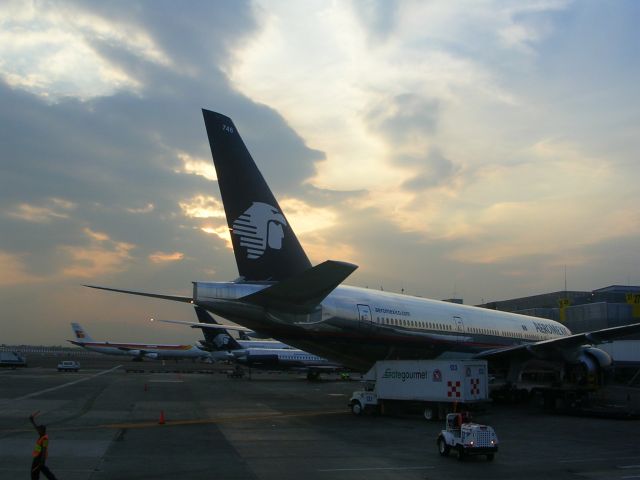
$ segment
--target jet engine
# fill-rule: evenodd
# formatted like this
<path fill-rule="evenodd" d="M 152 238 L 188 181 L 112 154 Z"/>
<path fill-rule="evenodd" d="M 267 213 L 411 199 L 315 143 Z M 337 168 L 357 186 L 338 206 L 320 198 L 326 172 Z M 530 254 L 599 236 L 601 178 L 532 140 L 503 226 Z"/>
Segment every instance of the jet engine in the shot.
<path fill-rule="evenodd" d="M 158 354 L 156 353 L 143 353 L 143 355 L 147 358 L 153 359 L 157 359 L 158 358 Z"/>
<path fill-rule="evenodd" d="M 590 384 L 600 382 L 603 376 L 612 365 L 613 361 L 609 353 L 601 349 L 590 346 L 586 346 L 580 349 L 576 358 L 570 363 L 574 368 L 569 369 L 567 373 L 571 376 L 576 383 L 588 383 Z"/>

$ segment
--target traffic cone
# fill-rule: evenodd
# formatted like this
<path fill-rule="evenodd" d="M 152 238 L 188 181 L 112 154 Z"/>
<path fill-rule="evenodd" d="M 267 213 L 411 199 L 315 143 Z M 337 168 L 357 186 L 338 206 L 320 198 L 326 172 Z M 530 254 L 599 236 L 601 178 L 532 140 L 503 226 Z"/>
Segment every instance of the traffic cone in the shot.
<path fill-rule="evenodd" d="M 164 411 L 162 410 L 160 411 L 160 415 L 159 422 L 157 422 L 161 425 L 165 424 L 165 418 Z"/>

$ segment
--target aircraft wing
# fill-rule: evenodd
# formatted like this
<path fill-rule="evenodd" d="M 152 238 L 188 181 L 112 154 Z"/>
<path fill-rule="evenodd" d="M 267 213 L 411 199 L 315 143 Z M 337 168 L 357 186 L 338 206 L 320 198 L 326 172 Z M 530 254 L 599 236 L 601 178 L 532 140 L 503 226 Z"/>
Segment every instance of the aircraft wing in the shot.
<path fill-rule="evenodd" d="M 156 321 L 165 323 L 169 323 L 187 325 L 193 328 L 210 329 L 223 329 L 239 331 L 248 332 L 253 332 L 253 330 L 245 327 L 233 325 L 221 324 L 213 324 L 197 322 L 193 322 L 172 320 L 163 320 L 149 319 L 152 321 Z"/>
<path fill-rule="evenodd" d="M 510 347 L 485 351 L 478 354 L 475 358 L 479 358 L 491 360 L 505 359 L 510 358 L 548 358 L 584 345 L 605 343 L 623 337 L 640 333 L 640 323 L 632 324 L 576 334 L 568 336 Z"/>

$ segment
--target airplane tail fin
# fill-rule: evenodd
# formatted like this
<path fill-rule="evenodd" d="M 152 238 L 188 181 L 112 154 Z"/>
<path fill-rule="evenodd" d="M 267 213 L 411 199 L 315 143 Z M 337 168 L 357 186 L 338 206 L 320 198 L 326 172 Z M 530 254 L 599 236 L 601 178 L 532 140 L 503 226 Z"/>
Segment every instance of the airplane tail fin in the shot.
<path fill-rule="evenodd" d="M 77 323 L 71 323 L 72 329 L 76 338 L 76 340 L 80 343 L 88 342 L 92 342 L 93 340 L 91 336 Z"/>
<path fill-rule="evenodd" d="M 231 336 L 225 328 L 221 327 L 219 328 L 202 328 L 203 333 L 207 347 L 214 351 L 220 351 L 237 350 L 242 348 L 238 342 Z M 217 324 L 216 320 L 203 308 L 197 306 L 195 307 L 196 314 L 200 323 L 213 324 Z"/>
<path fill-rule="evenodd" d="M 231 232 L 232 242 L 239 275 L 248 281 L 281 281 L 301 273 L 310 268 L 311 264 L 274 196 L 252 158 L 231 119 L 221 114 L 203 109 L 203 115 L 226 215 L 228 226 Z"/>

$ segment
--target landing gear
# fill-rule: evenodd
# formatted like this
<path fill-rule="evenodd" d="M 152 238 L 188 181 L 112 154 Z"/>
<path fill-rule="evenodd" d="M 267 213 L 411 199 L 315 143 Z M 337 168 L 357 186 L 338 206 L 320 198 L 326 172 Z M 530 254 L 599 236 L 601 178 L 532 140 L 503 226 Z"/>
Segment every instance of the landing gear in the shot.
<path fill-rule="evenodd" d="M 309 371 L 307 374 L 307 380 L 312 381 L 316 381 L 319 379 L 320 375 L 320 373 L 316 371 Z"/>

